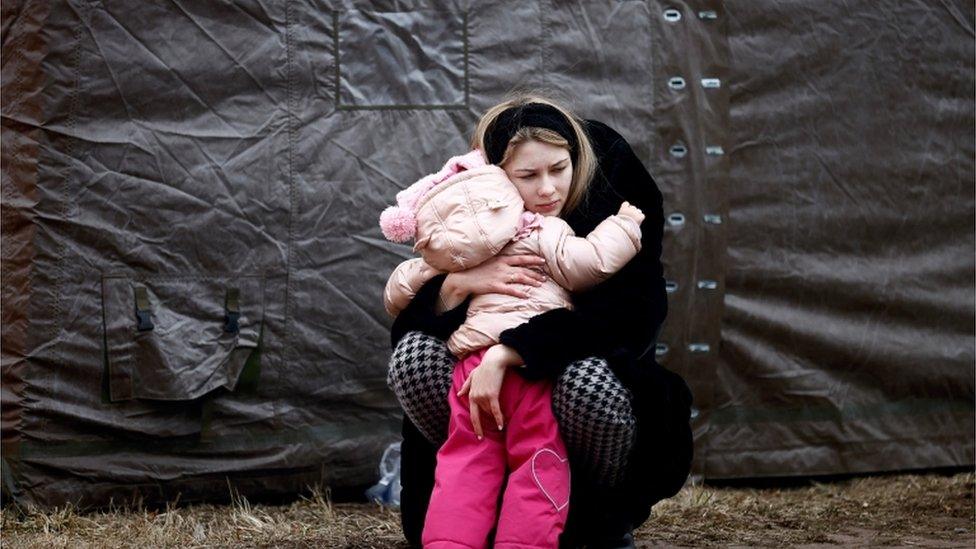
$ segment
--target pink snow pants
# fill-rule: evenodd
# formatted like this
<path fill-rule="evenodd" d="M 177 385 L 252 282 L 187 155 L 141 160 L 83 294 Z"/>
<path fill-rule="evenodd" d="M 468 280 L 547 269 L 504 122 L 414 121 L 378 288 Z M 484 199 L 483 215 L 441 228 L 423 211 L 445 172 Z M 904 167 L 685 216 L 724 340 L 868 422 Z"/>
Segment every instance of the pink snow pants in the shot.
<path fill-rule="evenodd" d="M 438 452 L 434 486 L 421 540 L 425 549 L 487 547 L 491 530 L 497 525 L 493 548 L 556 548 L 568 514 L 570 483 L 570 471 L 565 449 L 551 407 L 551 381 L 527 381 L 515 372 L 506 374 L 500 393 L 500 406 L 505 419 L 505 429 L 499 432 L 491 413 L 481 413 L 484 437 L 480 442 L 473 431 L 467 396 L 459 398 L 457 393 L 474 368 L 479 365 L 486 349 L 482 349 L 467 356 L 456 364 L 449 399 L 451 413 L 448 438 Z"/>

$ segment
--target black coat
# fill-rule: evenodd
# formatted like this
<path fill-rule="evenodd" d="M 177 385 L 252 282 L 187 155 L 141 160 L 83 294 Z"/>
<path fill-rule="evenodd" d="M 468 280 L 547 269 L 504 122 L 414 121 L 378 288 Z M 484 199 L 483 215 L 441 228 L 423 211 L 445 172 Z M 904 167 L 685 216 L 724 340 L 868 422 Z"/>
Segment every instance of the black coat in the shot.
<path fill-rule="evenodd" d="M 683 379 L 655 363 L 653 344 L 667 313 L 667 299 L 660 257 L 664 222 L 661 192 L 626 140 L 602 122 L 587 120 L 586 127 L 600 166 L 583 203 L 564 218 L 579 236 L 584 236 L 609 215 L 615 214 L 624 200 L 640 208 L 647 216 L 642 225 L 642 251 L 620 271 L 591 290 L 573 295 L 574 310 L 560 309 L 549 311 L 501 334 L 500 341 L 518 351 L 526 366 L 515 370 L 528 379 L 556 378 L 570 362 L 592 356 L 604 357 L 623 384 L 631 391 L 637 424 L 637 436 L 625 481 L 613 489 L 588 484 L 585 473 L 573 471 L 569 518 L 561 542 L 562 547 L 574 547 L 595 536 L 609 535 L 645 521 L 653 504 L 676 493 L 688 475 L 691 459 L 691 432 L 688 424 L 691 395 Z M 406 539 L 418 546 L 432 487 L 436 450 L 405 417 L 401 458 L 401 514 Z M 395 320 L 391 335 L 393 346 L 407 331 L 420 330 L 445 340 L 465 319 L 467 302 L 439 316 L 433 311 L 444 275 L 429 281 Z"/>

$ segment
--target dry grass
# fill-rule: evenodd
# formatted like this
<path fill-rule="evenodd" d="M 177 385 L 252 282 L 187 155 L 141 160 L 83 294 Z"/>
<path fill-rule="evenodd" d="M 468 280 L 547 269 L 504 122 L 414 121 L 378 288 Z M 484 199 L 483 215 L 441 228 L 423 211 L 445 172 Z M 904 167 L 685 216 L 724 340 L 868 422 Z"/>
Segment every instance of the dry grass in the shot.
<path fill-rule="evenodd" d="M 2 536 L 4 548 L 48 548 L 143 547 L 147 548 L 272 547 L 403 547 L 398 511 L 369 504 L 335 504 L 325 494 L 314 492 L 310 497 L 304 497 L 288 505 L 275 506 L 253 505 L 244 498 L 234 497 L 231 505 L 193 505 L 181 507 L 172 503 L 163 511 L 127 508 L 87 514 L 79 513 L 69 507 L 46 512 L 9 508 L 2 510 Z"/>
<path fill-rule="evenodd" d="M 884 545 L 943 547 L 974 547 L 974 474 L 947 475 L 909 475 L 863 478 L 848 481 L 787 489 L 687 487 L 677 496 L 656 506 L 652 517 L 637 533 L 640 546 L 722 546 L 733 545 L 796 546 L 824 544 L 857 546 Z M 68 507 L 47 512 L 6 507 L 2 512 L 2 539 L 4 548 L 96 547 L 404 547 L 396 511 L 365 504 L 336 504 L 319 492 L 286 506 L 253 505 L 238 496 L 227 506 L 173 504 L 160 511 L 132 508 L 82 514 Z"/>
<path fill-rule="evenodd" d="M 638 532 L 640 539 L 666 545 L 697 546 L 753 545 L 776 546 L 815 544 L 928 546 L 937 547 L 955 546 L 974 547 L 974 474 L 967 473 L 950 476 L 934 475 L 906 475 L 870 477 L 790 489 L 721 489 L 706 487 L 687 487 L 673 499 L 662 502 L 654 507 L 654 515 Z"/>

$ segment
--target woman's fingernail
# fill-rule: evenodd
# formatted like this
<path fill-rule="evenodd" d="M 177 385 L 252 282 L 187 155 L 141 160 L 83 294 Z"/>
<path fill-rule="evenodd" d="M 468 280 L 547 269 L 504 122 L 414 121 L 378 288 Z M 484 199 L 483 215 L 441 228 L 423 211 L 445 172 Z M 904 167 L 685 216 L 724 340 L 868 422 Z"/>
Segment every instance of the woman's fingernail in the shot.
<path fill-rule="evenodd" d="M 483 440 L 483 436 L 479 435 L 477 437 L 479 441 L 482 440 Z"/>
<path fill-rule="evenodd" d="M 503 427 L 500 423 L 498 426 L 498 430 L 500 431 L 503 430 Z"/>

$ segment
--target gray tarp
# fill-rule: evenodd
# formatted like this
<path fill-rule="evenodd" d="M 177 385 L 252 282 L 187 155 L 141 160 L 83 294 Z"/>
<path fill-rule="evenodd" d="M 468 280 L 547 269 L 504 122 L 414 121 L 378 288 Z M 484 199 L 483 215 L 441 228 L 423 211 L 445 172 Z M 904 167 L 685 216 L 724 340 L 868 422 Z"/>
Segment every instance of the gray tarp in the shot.
<path fill-rule="evenodd" d="M 857 472 L 972 464 L 974 460 L 974 28 L 972 3 L 720 2 L 255 2 L 5 1 L 2 20 L 3 240 L 3 476 L 6 495 L 34 504 L 105 503 L 112 497 L 205 498 L 227 493 L 227 479 L 248 495 L 288 493 L 314 481 L 347 487 L 372 481 L 382 448 L 397 437 L 400 410 L 384 384 L 389 332 L 380 293 L 388 272 L 411 251 L 381 238 L 376 217 L 397 191 L 464 149 L 478 115 L 515 87 L 550 87 L 568 98 L 581 115 L 605 121 L 624 135 L 660 184 L 669 218 L 664 245 L 671 309 L 657 352 L 660 362 L 686 376 L 696 397 L 697 473 L 710 478 Z M 146 311 L 153 330 L 138 330 L 139 309 Z M 227 331 L 228 313 L 237 312 L 239 329 Z"/>

